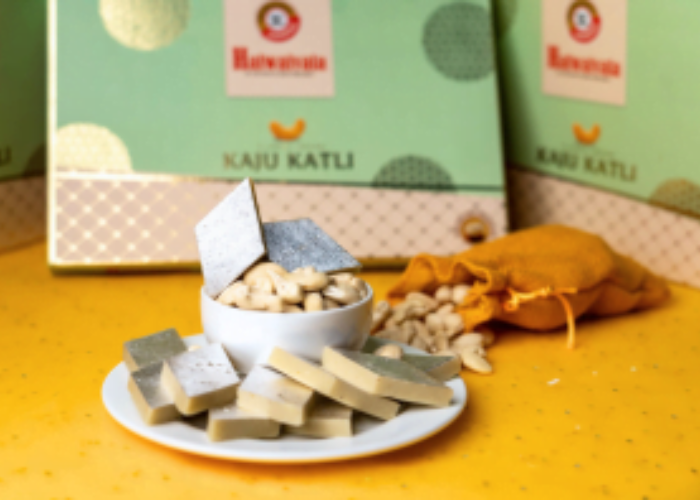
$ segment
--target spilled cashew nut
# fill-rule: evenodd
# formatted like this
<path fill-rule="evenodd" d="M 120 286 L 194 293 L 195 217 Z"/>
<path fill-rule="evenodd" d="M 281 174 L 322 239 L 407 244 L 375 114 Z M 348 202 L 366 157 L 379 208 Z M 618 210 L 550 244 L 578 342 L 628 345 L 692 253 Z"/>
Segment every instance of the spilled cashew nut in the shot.
<path fill-rule="evenodd" d="M 463 350 L 460 354 L 461 359 L 464 366 L 469 369 L 478 373 L 484 374 L 488 374 L 492 373 L 493 369 L 489 362 L 487 360 L 475 353 L 467 350 Z"/>
<path fill-rule="evenodd" d="M 439 315 L 444 315 L 448 314 L 453 313 L 455 309 L 455 305 L 451 303 L 447 303 L 438 308 L 435 312 Z"/>
<path fill-rule="evenodd" d="M 453 294 L 452 291 L 452 287 L 446 285 L 442 285 L 435 292 L 434 296 L 437 301 L 442 304 L 451 302 Z"/>
<path fill-rule="evenodd" d="M 409 302 L 419 304 L 425 307 L 429 311 L 431 312 L 435 310 L 439 307 L 439 302 L 435 299 L 423 293 L 419 292 L 412 292 L 406 295 L 406 302 Z"/>
<path fill-rule="evenodd" d="M 461 304 L 469 293 L 471 286 L 463 284 L 459 284 L 454 287 L 452 293 L 452 302 L 457 305 Z"/>
<path fill-rule="evenodd" d="M 403 324 L 408 325 L 412 328 L 416 335 L 420 337 L 426 344 L 430 348 L 434 347 L 435 341 L 425 324 L 417 320 L 412 320 Z"/>
<path fill-rule="evenodd" d="M 456 313 L 451 313 L 440 317 L 443 319 L 444 328 L 444 332 L 447 337 L 450 338 L 463 332 L 464 330 L 464 325 L 462 317 Z"/>
<path fill-rule="evenodd" d="M 391 314 L 391 308 L 390 304 L 386 301 L 379 301 L 374 307 L 373 311 L 372 320 L 371 333 L 374 333 L 382 328 L 382 327 Z"/>
<path fill-rule="evenodd" d="M 410 345 L 415 348 L 419 349 L 428 353 L 429 347 L 420 337 L 416 336 L 411 342 Z"/>
<path fill-rule="evenodd" d="M 484 338 L 481 334 L 475 333 L 467 333 L 460 336 L 452 340 L 451 345 L 453 349 L 460 351 L 465 348 L 475 346 L 482 346 L 484 343 Z"/>
<path fill-rule="evenodd" d="M 395 344 L 387 344 L 375 350 L 374 354 L 378 356 L 395 359 L 401 359 L 403 355 L 403 351 L 401 347 Z"/>

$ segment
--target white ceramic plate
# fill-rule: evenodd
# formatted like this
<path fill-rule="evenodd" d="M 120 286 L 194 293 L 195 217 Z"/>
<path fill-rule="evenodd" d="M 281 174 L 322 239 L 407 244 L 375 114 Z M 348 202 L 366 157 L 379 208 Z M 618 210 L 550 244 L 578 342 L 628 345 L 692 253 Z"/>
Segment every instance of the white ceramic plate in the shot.
<path fill-rule="evenodd" d="M 120 363 L 108 375 L 103 385 L 102 394 L 103 401 L 108 411 L 116 421 L 129 430 L 142 437 L 167 447 L 190 453 L 223 459 L 256 462 L 281 463 L 324 462 L 364 457 L 394 450 L 424 440 L 444 429 L 459 416 L 467 404 L 467 391 L 464 383 L 458 376 L 447 383 L 455 392 L 450 406 L 443 408 L 430 408 L 411 405 L 391 421 L 383 422 L 357 413 L 355 419 L 355 436 L 348 438 L 316 439 L 285 435 L 278 439 L 269 440 L 257 439 L 242 439 L 214 443 L 209 441 L 201 425 L 202 421 L 184 422 L 174 422 L 153 426 L 146 425 L 141 418 L 127 389 L 128 371 L 124 364 Z M 203 335 L 184 338 L 188 345 L 203 345 L 207 343 Z M 405 351 L 420 352 L 406 346 Z"/>

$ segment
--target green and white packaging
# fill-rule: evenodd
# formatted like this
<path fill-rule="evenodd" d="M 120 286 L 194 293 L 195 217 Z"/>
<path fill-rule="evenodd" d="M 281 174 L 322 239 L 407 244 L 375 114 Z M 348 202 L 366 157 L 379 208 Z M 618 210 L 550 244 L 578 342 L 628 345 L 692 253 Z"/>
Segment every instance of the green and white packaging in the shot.
<path fill-rule="evenodd" d="M 194 224 L 243 178 L 250 176 L 256 181 L 260 205 L 265 221 L 310 217 L 365 263 L 394 263 L 420 252 L 453 253 L 506 232 L 499 115 L 490 5 L 489 1 L 412 0 L 398 4 L 389 0 L 291 0 L 287 1 L 189 0 L 75 0 L 51 1 L 51 87 L 54 98 L 50 112 L 51 152 L 50 262 L 55 268 L 192 266 L 198 259 L 193 233 Z"/>
<path fill-rule="evenodd" d="M 700 112 L 700 65 L 693 63 L 699 58 L 700 37 L 696 22 L 700 15 L 700 2 L 655 2 L 651 0 L 543 0 L 531 1 L 497 0 L 496 5 L 504 119 L 505 146 L 513 224 L 520 227 L 546 223 L 564 223 L 599 233 L 620 252 L 630 255 L 654 271 L 678 281 L 700 286 L 700 171 L 697 167 L 697 137 Z"/>
<path fill-rule="evenodd" d="M 0 251 L 42 238 L 45 234 L 45 196 L 46 116 L 46 4 L 42 1 L 0 0 Z"/>

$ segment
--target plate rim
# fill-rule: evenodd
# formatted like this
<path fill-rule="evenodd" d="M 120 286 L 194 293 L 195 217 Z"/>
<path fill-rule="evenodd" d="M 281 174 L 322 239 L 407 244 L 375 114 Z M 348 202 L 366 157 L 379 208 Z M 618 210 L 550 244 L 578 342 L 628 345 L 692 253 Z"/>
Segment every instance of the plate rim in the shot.
<path fill-rule="evenodd" d="M 469 395 L 466 385 L 460 376 L 456 377 L 449 382 L 457 382 L 458 386 L 463 392 L 463 398 L 456 398 L 457 402 L 454 406 L 454 411 L 437 426 L 424 433 L 405 441 L 398 442 L 385 447 L 379 446 L 373 449 L 353 453 L 334 450 L 325 456 L 312 455 L 307 457 L 297 455 L 285 457 L 256 456 L 247 451 L 237 453 L 229 448 L 213 449 L 218 443 L 207 442 L 204 446 L 198 443 L 188 444 L 169 436 L 156 437 L 149 432 L 145 432 L 128 418 L 124 417 L 123 412 L 113 406 L 112 396 L 108 392 L 116 382 L 113 380 L 128 375 L 128 371 L 123 361 L 109 371 L 101 387 L 101 397 L 106 410 L 115 421 L 130 432 L 150 442 L 182 452 L 216 459 L 252 463 L 277 464 L 299 464 L 336 462 L 370 457 L 404 448 L 428 439 L 441 432 L 453 423 L 464 411 L 468 403 Z M 208 342 L 202 333 L 182 338 L 189 345 L 201 341 Z M 309 442 L 323 442 L 328 440 L 319 440 L 309 439 Z M 128 393 L 126 382 L 121 390 Z M 159 426 L 150 426 L 145 429 L 157 428 Z M 279 443 L 282 441 L 272 440 L 272 442 Z M 400 413 L 396 418 L 402 418 Z M 405 350 L 414 351 L 409 348 Z M 139 424 L 143 423 L 140 419 Z"/>

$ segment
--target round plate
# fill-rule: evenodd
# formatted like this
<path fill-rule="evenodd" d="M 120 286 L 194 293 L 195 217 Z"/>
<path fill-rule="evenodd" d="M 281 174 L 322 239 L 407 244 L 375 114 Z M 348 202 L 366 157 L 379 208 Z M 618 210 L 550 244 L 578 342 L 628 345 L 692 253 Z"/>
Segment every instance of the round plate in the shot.
<path fill-rule="evenodd" d="M 196 418 L 152 426 L 146 425 L 141 418 L 127 389 L 128 371 L 124 364 L 120 363 L 108 375 L 103 385 L 102 394 L 103 401 L 108 411 L 116 421 L 129 430 L 142 437 L 162 445 L 186 452 L 215 458 L 254 462 L 283 463 L 323 462 L 365 457 L 394 450 L 423 440 L 439 432 L 456 419 L 466 406 L 467 390 L 462 378 L 456 377 L 446 383 L 454 390 L 453 399 L 449 407 L 438 408 L 410 405 L 392 420 L 384 422 L 357 413 L 355 417 L 355 435 L 349 438 L 317 439 L 283 435 L 277 439 L 241 439 L 214 443 L 209 441 L 203 429 L 203 418 Z M 202 334 L 184 338 L 187 345 L 203 345 L 208 343 Z M 406 352 L 421 353 L 415 349 L 405 346 Z"/>

